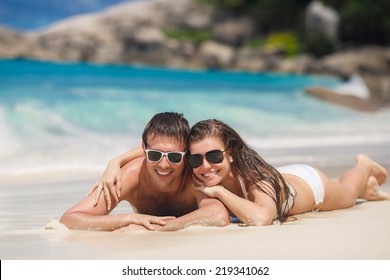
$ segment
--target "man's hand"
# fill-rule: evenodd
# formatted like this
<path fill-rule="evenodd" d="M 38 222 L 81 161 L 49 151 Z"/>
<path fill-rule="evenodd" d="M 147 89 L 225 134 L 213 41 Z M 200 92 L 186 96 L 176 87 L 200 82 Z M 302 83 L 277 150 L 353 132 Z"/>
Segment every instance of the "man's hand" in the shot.
<path fill-rule="evenodd" d="M 175 219 L 177 217 L 171 216 L 161 216 L 163 217 L 149 215 L 141 214 L 133 213 L 135 214 L 130 214 L 130 226 L 133 225 L 137 225 L 142 226 L 149 230 L 155 230 L 161 226 L 165 226 L 166 225 L 168 221 Z"/>

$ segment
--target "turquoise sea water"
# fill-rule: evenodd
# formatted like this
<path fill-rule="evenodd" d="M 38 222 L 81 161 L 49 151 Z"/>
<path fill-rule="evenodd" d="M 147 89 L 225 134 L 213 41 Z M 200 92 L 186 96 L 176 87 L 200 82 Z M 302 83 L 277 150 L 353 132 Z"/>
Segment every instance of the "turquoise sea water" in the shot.
<path fill-rule="evenodd" d="M 367 149 L 383 160 L 390 161 L 390 114 L 389 110 L 370 114 L 357 112 L 325 103 L 306 95 L 303 88 L 310 86 L 320 86 L 335 87 L 343 82 L 331 77 L 265 73 L 254 73 L 172 69 L 132 66 L 97 65 L 41 62 L 18 60 L 0 60 L 0 175 L 22 175 L 26 173 L 74 170 L 101 170 L 109 159 L 139 144 L 142 131 L 149 119 L 156 113 L 166 111 L 184 112 L 191 125 L 200 120 L 208 118 L 218 118 L 233 126 L 243 137 L 271 162 L 277 164 L 294 161 L 317 163 L 343 160 L 344 155 L 359 149 Z"/>

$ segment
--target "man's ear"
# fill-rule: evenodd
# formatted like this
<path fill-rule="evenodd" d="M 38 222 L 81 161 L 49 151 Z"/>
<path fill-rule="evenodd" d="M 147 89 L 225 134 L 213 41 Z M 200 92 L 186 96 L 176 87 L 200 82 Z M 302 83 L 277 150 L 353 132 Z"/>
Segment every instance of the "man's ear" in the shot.
<path fill-rule="evenodd" d="M 144 151 L 146 147 L 145 148 L 145 144 L 144 141 L 141 141 L 141 146 Z"/>

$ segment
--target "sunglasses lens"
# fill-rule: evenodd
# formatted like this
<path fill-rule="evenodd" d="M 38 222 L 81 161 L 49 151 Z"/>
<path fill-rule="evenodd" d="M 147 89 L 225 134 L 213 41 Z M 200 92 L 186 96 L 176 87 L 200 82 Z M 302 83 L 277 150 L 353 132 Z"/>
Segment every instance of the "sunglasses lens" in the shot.
<path fill-rule="evenodd" d="M 195 168 L 199 167 L 202 163 L 203 162 L 203 158 L 201 154 L 192 154 L 194 155 L 189 155 L 188 158 L 188 163 L 191 168 Z"/>
<path fill-rule="evenodd" d="M 182 156 L 183 158 L 182 154 L 174 152 L 171 152 L 167 154 L 168 160 L 172 163 L 180 163 L 182 160 Z"/>
<path fill-rule="evenodd" d="M 148 151 L 147 154 L 148 160 L 154 162 L 156 162 L 160 161 L 161 157 L 162 157 L 162 153 L 158 151 Z"/>
<path fill-rule="evenodd" d="M 223 152 L 219 150 L 212 150 L 214 151 L 207 152 L 205 156 L 208 162 L 215 164 L 218 164 L 222 162 L 224 157 L 223 154 Z"/>
<path fill-rule="evenodd" d="M 210 163 L 214 164 L 218 164 L 222 162 L 224 158 L 223 153 L 223 151 L 219 150 L 214 150 L 210 151 L 205 154 L 206 160 Z M 196 168 L 200 166 L 202 164 L 203 160 L 203 156 L 200 154 L 193 154 L 188 156 L 188 163 L 191 168 Z"/>

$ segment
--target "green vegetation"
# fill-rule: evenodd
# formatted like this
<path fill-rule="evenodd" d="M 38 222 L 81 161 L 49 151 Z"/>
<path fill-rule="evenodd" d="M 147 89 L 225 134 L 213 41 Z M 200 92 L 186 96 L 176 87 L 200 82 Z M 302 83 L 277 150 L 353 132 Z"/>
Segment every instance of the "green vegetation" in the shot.
<path fill-rule="evenodd" d="M 311 0 L 195 0 L 202 2 L 212 4 L 222 11 L 228 12 L 234 15 L 250 15 L 257 20 L 258 32 L 257 37 L 267 35 L 280 30 L 286 30 L 294 34 L 301 34 L 301 43 L 305 45 L 305 49 L 315 49 L 318 55 L 332 50 L 334 46 L 322 36 L 308 32 L 308 34 L 304 34 L 305 10 Z M 341 46 L 346 45 L 362 45 L 367 44 L 390 45 L 390 1 L 388 0 L 322 0 L 324 4 L 334 9 L 338 12 L 340 17 L 339 28 L 339 43 Z M 320 45 L 325 43 L 325 47 Z"/>
<path fill-rule="evenodd" d="M 321 57 L 328 54 L 332 53 L 335 49 L 335 43 L 332 41 L 325 35 L 316 31 L 308 30 L 305 33 L 305 35 L 303 47 L 303 51 L 306 52 L 310 53 L 315 56 L 317 57 Z"/>
<path fill-rule="evenodd" d="M 261 38 L 255 38 L 250 40 L 249 40 L 245 42 L 245 46 L 250 48 L 253 49 L 259 49 L 263 48 L 265 44 L 265 40 Z"/>
<path fill-rule="evenodd" d="M 198 2 L 202 2 L 210 4 L 217 7 L 218 8 L 224 10 L 228 10 L 244 8 L 248 6 L 250 1 L 244 0 L 197 0 Z"/>
<path fill-rule="evenodd" d="M 293 33 L 287 32 L 276 32 L 270 34 L 264 39 L 260 38 L 249 40 L 245 43 L 245 47 L 246 46 L 253 49 L 276 49 L 281 50 L 288 56 L 292 56 L 297 54 L 301 52 L 302 47 L 297 37 Z"/>
<path fill-rule="evenodd" d="M 389 15 L 390 7 L 390 1 L 386 0 L 370 1 L 372 0 L 350 0 L 342 2 L 333 0 L 334 1 L 324 1 L 334 7 L 339 11 L 341 19 L 340 26 L 340 36 L 343 41 L 359 44 L 365 44 L 369 43 L 386 45 L 390 44 L 390 19 Z"/>
<path fill-rule="evenodd" d="M 281 49 L 285 52 L 287 56 L 292 56 L 297 54 L 301 51 L 300 50 L 299 42 L 297 38 L 294 34 L 287 32 L 280 32 L 276 33 L 273 33 L 268 36 L 265 42 L 265 48 L 277 48 Z"/>
<path fill-rule="evenodd" d="M 169 30 L 165 30 L 165 35 L 169 38 L 175 39 L 179 41 L 190 41 L 190 42 L 198 44 L 202 42 L 211 38 L 212 36 L 212 32 L 207 30 L 199 29 L 167 29 Z"/>

